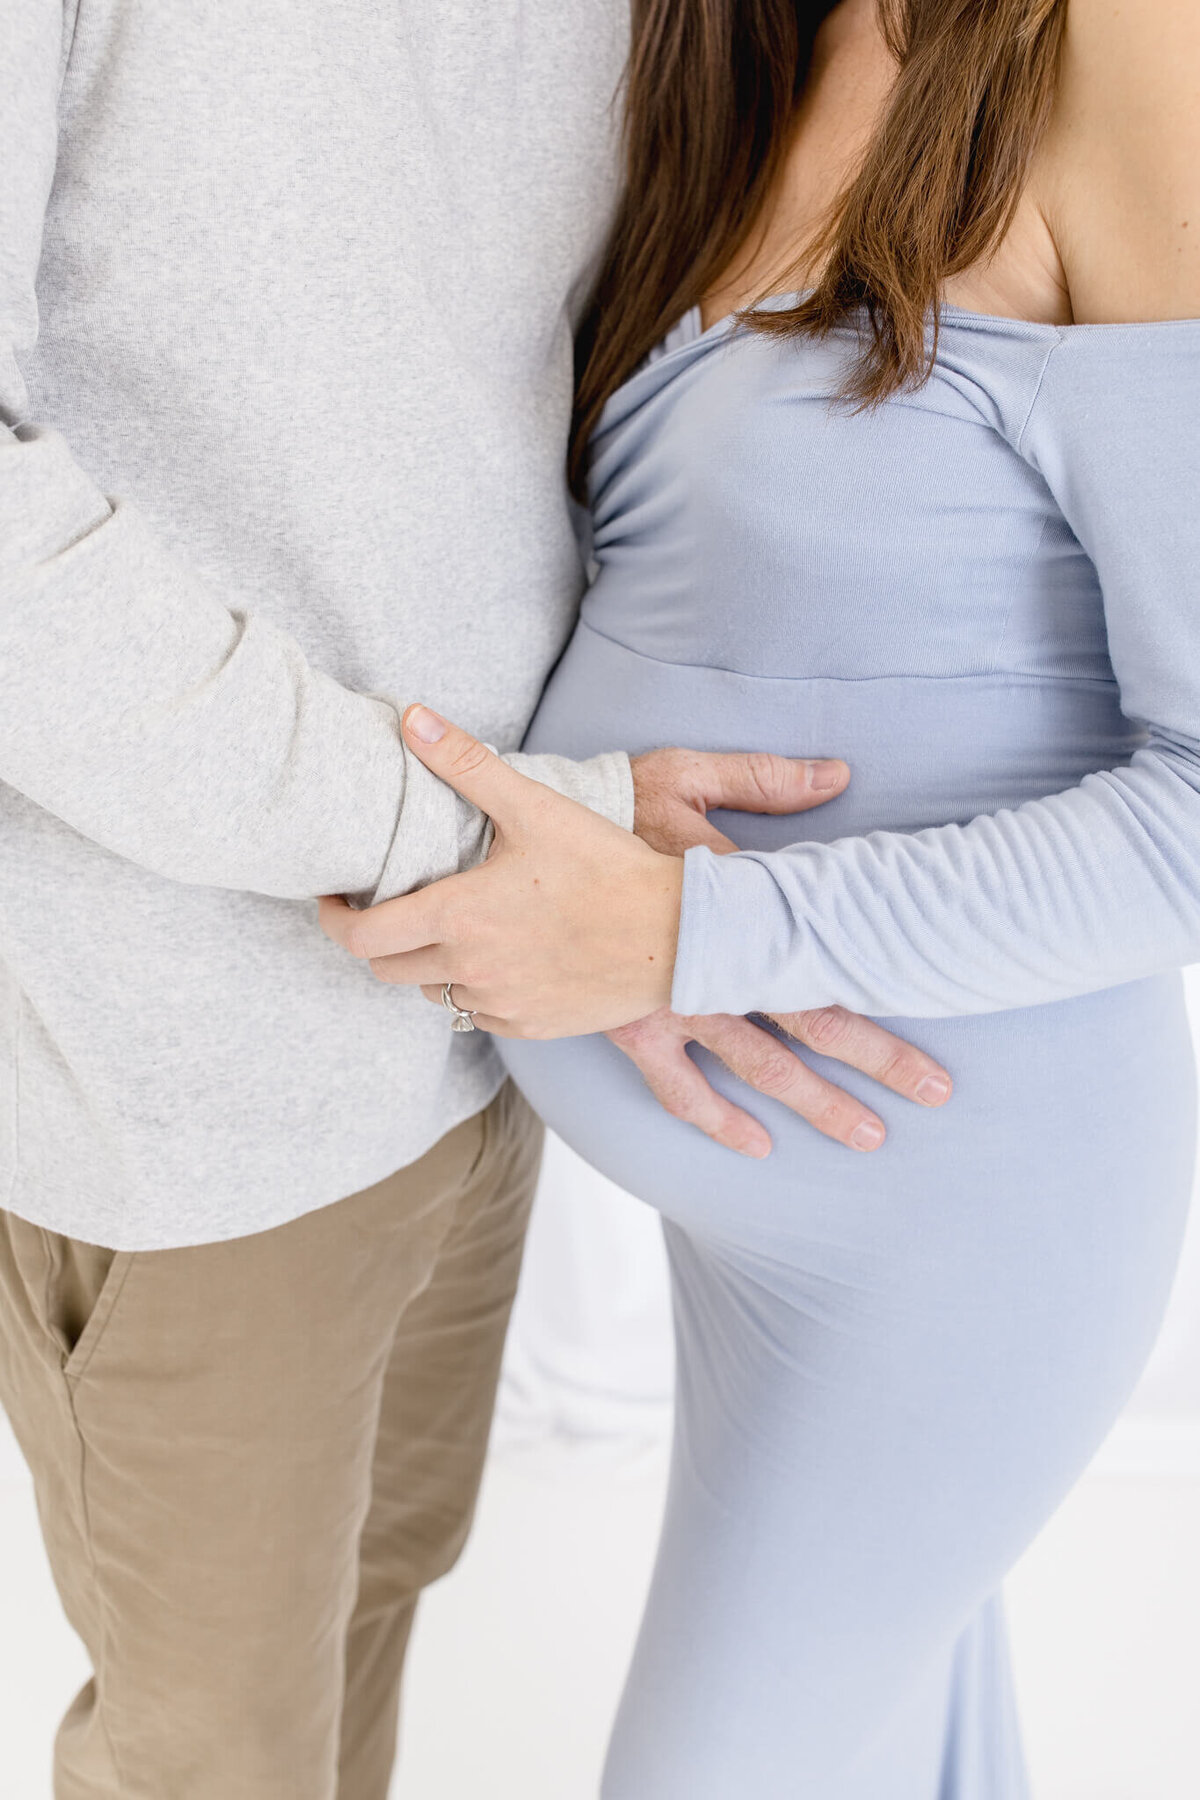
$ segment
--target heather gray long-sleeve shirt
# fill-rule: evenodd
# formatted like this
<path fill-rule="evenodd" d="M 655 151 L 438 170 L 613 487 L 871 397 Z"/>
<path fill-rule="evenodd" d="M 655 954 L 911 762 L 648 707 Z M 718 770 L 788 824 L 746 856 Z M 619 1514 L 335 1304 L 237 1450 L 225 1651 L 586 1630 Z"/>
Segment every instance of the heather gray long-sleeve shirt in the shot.
<path fill-rule="evenodd" d="M 417 993 L 386 988 L 319 935 L 312 898 L 325 891 L 388 896 L 446 873 L 480 854 L 480 820 L 403 751 L 396 712 L 423 698 L 506 750 L 517 744 L 572 622 L 581 584 L 561 473 L 571 382 L 571 311 L 603 230 L 612 192 L 612 99 L 623 53 L 624 0 L 353 0 L 152 0 L 0 0 L 0 1203 L 45 1226 L 123 1249 L 183 1245 L 264 1230 L 384 1177 L 488 1100 L 500 1074 L 485 1040 L 459 1037 Z M 632 812 L 628 762 L 616 755 L 578 766 L 540 758 L 534 772 L 626 824 Z"/>

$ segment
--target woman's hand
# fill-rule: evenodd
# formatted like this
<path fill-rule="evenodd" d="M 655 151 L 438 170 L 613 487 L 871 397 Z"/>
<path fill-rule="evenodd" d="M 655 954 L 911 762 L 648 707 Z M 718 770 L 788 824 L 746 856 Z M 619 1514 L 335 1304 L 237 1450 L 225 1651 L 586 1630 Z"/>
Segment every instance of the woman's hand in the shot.
<path fill-rule="evenodd" d="M 483 865 L 363 912 L 335 898 L 321 901 L 321 922 L 328 935 L 370 965 L 380 980 L 417 985 L 434 1001 L 449 982 L 458 1007 L 477 1013 L 477 1025 L 498 1035 L 539 1039 L 609 1030 L 662 1008 L 669 1002 L 679 916 L 683 863 L 516 771 L 476 740 L 423 707 L 411 707 L 403 718 L 406 742 L 428 767 L 491 817 L 496 831 L 491 854 Z"/>
<path fill-rule="evenodd" d="M 667 1008 L 678 918 L 682 851 L 700 842 L 721 853 L 736 847 L 707 820 L 708 807 L 781 814 L 802 812 L 838 796 L 850 774 L 841 761 L 661 750 L 635 759 L 636 838 L 510 768 L 475 740 L 422 708 L 410 708 L 404 719 L 405 738 L 427 766 L 492 816 L 497 831 L 491 857 L 481 867 L 363 912 L 332 898 L 321 903 L 322 927 L 387 982 L 418 984 L 433 1002 L 451 981 L 456 1003 L 477 1012 L 479 1026 L 505 1036 L 547 1037 L 607 1029 L 667 1110 L 728 1147 L 758 1158 L 770 1152 L 770 1137 L 758 1120 L 717 1093 L 686 1051 L 691 1042 L 703 1044 L 752 1087 L 791 1108 L 821 1132 L 859 1151 L 877 1147 L 885 1133 L 878 1115 L 811 1069 L 782 1039 L 750 1020 L 728 1016 L 682 1019 Z M 853 1067 L 921 1106 L 938 1106 L 950 1095 L 950 1078 L 931 1058 L 876 1024 L 837 1007 L 774 1019 L 791 1040 Z"/>

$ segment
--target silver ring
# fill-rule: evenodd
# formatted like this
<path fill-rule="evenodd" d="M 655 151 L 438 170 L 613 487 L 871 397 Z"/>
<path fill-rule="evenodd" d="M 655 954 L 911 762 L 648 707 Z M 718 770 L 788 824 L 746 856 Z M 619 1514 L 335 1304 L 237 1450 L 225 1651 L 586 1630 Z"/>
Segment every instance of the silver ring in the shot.
<path fill-rule="evenodd" d="M 474 1012 L 460 1008 L 454 1001 L 452 993 L 452 983 L 444 983 L 441 992 L 441 1004 L 452 1016 L 451 1029 L 456 1032 L 470 1032 L 476 1030 Z"/>

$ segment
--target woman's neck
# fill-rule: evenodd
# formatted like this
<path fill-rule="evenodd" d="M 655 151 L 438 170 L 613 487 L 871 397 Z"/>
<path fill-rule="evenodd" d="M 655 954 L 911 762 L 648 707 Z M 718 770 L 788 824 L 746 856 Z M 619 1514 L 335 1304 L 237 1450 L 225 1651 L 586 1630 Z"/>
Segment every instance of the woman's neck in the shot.
<path fill-rule="evenodd" d="M 815 40 L 809 74 L 794 120 L 787 154 L 754 230 L 702 304 L 705 326 L 774 292 L 805 285 L 811 271 L 803 269 L 803 247 L 820 231 L 839 192 L 854 174 L 895 80 L 895 65 L 886 48 L 879 25 L 877 0 L 842 0 L 821 25 Z"/>
<path fill-rule="evenodd" d="M 808 80 L 796 112 L 787 153 L 754 231 L 702 302 L 702 323 L 709 325 L 772 294 L 809 286 L 817 271 L 805 254 L 827 224 L 836 200 L 855 175 L 888 104 L 898 71 L 880 29 L 878 0 L 841 0 L 823 23 L 816 36 Z M 1070 321 L 1071 312 L 1061 265 L 1030 186 L 1001 245 L 988 262 L 947 283 L 945 299 L 974 310 L 1059 323 Z"/>

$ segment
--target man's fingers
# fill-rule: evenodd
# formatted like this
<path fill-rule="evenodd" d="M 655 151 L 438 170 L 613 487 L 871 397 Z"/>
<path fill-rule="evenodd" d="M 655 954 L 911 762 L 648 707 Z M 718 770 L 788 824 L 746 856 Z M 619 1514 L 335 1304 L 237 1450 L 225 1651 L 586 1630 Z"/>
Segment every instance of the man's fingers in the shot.
<path fill-rule="evenodd" d="M 651 846 L 667 854 L 682 855 L 691 848 L 703 845 L 719 855 L 730 854 L 739 847 L 700 813 L 689 807 L 681 805 L 672 810 L 671 817 L 645 838 Z"/>
<path fill-rule="evenodd" d="M 756 1090 L 790 1108 L 824 1135 L 860 1153 L 875 1150 L 883 1143 L 886 1131 L 878 1116 L 853 1097 L 820 1076 L 782 1042 L 750 1021 L 727 1014 L 690 1019 L 691 1033 L 735 1075 Z"/>
<path fill-rule="evenodd" d="M 837 759 L 810 760 L 790 758 L 766 752 L 700 753 L 697 759 L 700 788 L 706 806 L 758 813 L 787 814 L 807 810 L 833 799 L 844 790 L 850 779 L 849 766 Z"/>
<path fill-rule="evenodd" d="M 771 1151 L 771 1138 L 759 1121 L 718 1094 L 686 1052 L 686 1038 L 678 1032 L 678 1023 L 655 1016 L 609 1033 L 610 1039 L 635 1063 L 652 1095 L 669 1114 L 696 1128 L 728 1149 L 755 1159 L 765 1158 Z"/>
<path fill-rule="evenodd" d="M 798 1042 L 815 1051 L 854 1068 L 907 1099 L 929 1107 L 941 1106 L 952 1094 L 952 1078 L 934 1059 L 873 1021 L 839 1007 L 827 1007 L 797 1014 L 772 1015 L 774 1022 Z"/>

